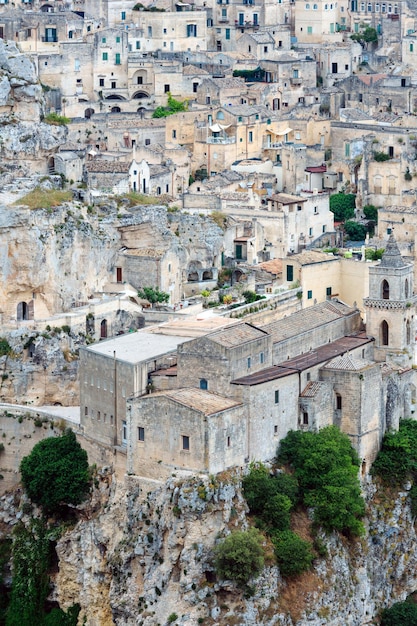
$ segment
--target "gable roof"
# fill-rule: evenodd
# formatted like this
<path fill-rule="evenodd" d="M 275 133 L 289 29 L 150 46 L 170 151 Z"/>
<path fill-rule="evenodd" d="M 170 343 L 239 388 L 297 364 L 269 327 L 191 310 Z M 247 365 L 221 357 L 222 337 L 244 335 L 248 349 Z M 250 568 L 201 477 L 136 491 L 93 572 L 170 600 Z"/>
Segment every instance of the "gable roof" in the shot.
<path fill-rule="evenodd" d="M 298 311 L 287 317 L 259 327 L 271 335 L 274 343 L 288 339 L 299 334 L 335 320 L 349 315 L 356 311 L 356 309 L 335 300 L 324 302 L 300 311 Z"/>
<path fill-rule="evenodd" d="M 235 347 L 245 343 L 264 338 L 268 333 L 265 331 L 248 323 L 243 323 L 219 330 L 207 336 L 208 339 L 214 342 L 229 348 Z"/>
<path fill-rule="evenodd" d="M 151 399 L 157 397 L 165 397 L 173 401 L 206 415 L 212 415 L 241 405 L 241 403 L 233 399 L 224 397 L 214 393 L 196 388 L 182 388 L 180 389 L 164 391 L 153 393 L 148 396 L 144 396 L 140 399 Z"/>

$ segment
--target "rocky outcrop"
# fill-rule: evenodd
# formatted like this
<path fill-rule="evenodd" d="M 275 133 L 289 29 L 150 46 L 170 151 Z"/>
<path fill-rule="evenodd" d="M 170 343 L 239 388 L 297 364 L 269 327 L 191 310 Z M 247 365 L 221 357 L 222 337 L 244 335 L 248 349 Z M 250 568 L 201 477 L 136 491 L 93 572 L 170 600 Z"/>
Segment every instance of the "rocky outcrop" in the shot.
<path fill-rule="evenodd" d="M 65 140 L 67 135 L 67 128 L 63 126 L 55 126 L 41 122 L 44 108 L 44 100 L 42 88 L 39 82 L 35 65 L 29 56 L 20 52 L 16 44 L 0 39 L 0 146 L 3 164 L 9 162 L 17 164 L 20 159 L 30 165 L 33 171 L 47 171 L 47 156 L 54 153 Z"/>
<path fill-rule="evenodd" d="M 245 595 L 229 582 L 216 580 L 212 559 L 212 549 L 218 539 L 234 529 L 247 527 L 246 505 L 241 493 L 239 473 L 230 473 L 217 478 L 174 476 L 163 485 L 129 477 L 124 485 L 114 482 L 109 468 L 104 468 L 97 477 L 92 501 L 81 509 L 79 522 L 58 541 L 59 572 L 54 576 L 53 598 L 64 608 L 79 601 L 90 626 L 166 625 L 173 614 L 178 615 L 174 622 L 183 626 L 193 626 L 200 623 L 251 626 L 357 626 L 369 623 L 377 616 L 382 608 L 402 599 L 417 588 L 417 541 L 410 513 L 407 490 L 400 492 L 394 500 L 382 493 L 376 493 L 375 485 L 368 478 L 364 486 L 368 507 L 366 536 L 353 542 L 338 535 L 320 536 L 327 551 L 326 557 L 316 559 L 313 570 L 290 582 L 284 581 L 273 561 L 272 549 L 266 543 L 267 565 L 260 576 L 251 582 L 252 596 Z M 13 525 L 17 516 L 15 497 L 5 496 L 0 502 L 0 520 Z M 307 523 L 299 517 L 294 522 L 299 525 Z"/>

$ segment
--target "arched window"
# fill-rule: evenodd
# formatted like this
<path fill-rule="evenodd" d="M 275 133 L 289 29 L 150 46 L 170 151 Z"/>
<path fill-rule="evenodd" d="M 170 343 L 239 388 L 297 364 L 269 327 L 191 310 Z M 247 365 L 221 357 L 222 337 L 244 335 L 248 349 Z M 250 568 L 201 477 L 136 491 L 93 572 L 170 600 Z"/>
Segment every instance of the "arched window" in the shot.
<path fill-rule="evenodd" d="M 408 279 L 405 279 L 405 298 L 408 298 L 409 292 L 409 286 Z"/>
<path fill-rule="evenodd" d="M 217 120 L 224 120 L 224 116 L 225 118 L 223 111 L 218 111 L 216 117 Z"/>
<path fill-rule="evenodd" d="M 406 325 L 406 343 L 408 346 L 411 342 L 411 329 L 410 320 L 407 320 Z"/>
<path fill-rule="evenodd" d="M 200 379 L 200 389 L 205 390 L 209 389 L 208 388 L 208 382 L 207 380 L 203 378 L 204 379 Z"/>
<path fill-rule="evenodd" d="M 389 299 L 389 283 L 385 280 L 383 280 L 381 290 L 382 299 Z"/>
<path fill-rule="evenodd" d="M 384 320 L 383 320 L 380 326 L 380 335 L 381 345 L 386 346 L 390 345 L 389 344 L 389 328 L 388 323 Z"/>

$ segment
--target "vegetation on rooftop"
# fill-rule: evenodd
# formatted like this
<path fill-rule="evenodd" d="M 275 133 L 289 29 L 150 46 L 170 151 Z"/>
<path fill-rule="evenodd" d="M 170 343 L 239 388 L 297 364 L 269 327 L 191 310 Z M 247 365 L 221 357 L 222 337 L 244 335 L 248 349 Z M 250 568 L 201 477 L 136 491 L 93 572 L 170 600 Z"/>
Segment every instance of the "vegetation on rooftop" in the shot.
<path fill-rule="evenodd" d="M 188 107 L 188 103 L 186 100 L 182 102 L 175 99 L 169 93 L 168 96 L 167 107 L 160 106 L 156 108 L 152 116 L 154 118 L 160 118 L 167 117 L 176 113 L 181 112 L 187 111 Z"/>
<path fill-rule="evenodd" d="M 51 112 L 44 117 L 43 121 L 51 125 L 67 125 L 71 123 L 71 119 L 67 117 L 58 114 L 54 112 Z"/>
<path fill-rule="evenodd" d="M 15 202 L 14 205 L 23 205 L 27 206 L 31 209 L 52 209 L 72 200 L 72 195 L 71 191 L 57 190 L 47 190 L 37 187 L 36 188 Z"/>

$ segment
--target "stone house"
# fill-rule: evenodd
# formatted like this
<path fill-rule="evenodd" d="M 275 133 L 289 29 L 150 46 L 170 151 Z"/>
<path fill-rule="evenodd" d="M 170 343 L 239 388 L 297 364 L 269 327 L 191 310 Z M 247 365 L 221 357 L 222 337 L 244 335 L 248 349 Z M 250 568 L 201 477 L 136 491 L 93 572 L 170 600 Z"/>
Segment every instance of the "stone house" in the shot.
<path fill-rule="evenodd" d="M 324 302 L 262 325 L 240 323 L 188 341 L 178 341 L 175 354 L 176 366 L 169 366 L 164 377 L 164 390 L 151 395 L 129 398 L 126 411 L 113 435 L 126 447 L 128 471 L 154 478 L 161 478 L 177 468 L 206 472 L 216 471 L 255 460 L 265 460 L 273 457 L 280 440 L 292 429 L 317 429 L 328 424 L 336 424 L 349 435 L 362 460 L 362 471 L 366 470 L 375 457 L 385 429 L 398 426 L 400 417 L 413 415 L 416 396 L 414 361 L 411 338 L 414 329 L 417 298 L 413 293 L 412 266 L 402 260 L 395 240 L 391 238 L 381 263 L 370 268 L 369 296 L 364 302 L 367 315 L 367 333 L 364 332 L 359 311 L 336 300 Z M 92 346 L 83 351 L 81 387 L 84 391 L 82 423 L 92 436 L 90 410 L 97 402 L 93 368 L 96 356 L 89 354 L 106 351 L 108 360 L 112 358 L 110 348 Z M 145 370 L 151 385 L 163 370 L 147 358 Z M 380 389 L 369 398 L 368 388 Z M 100 367 L 102 373 L 110 369 L 104 362 Z"/>

